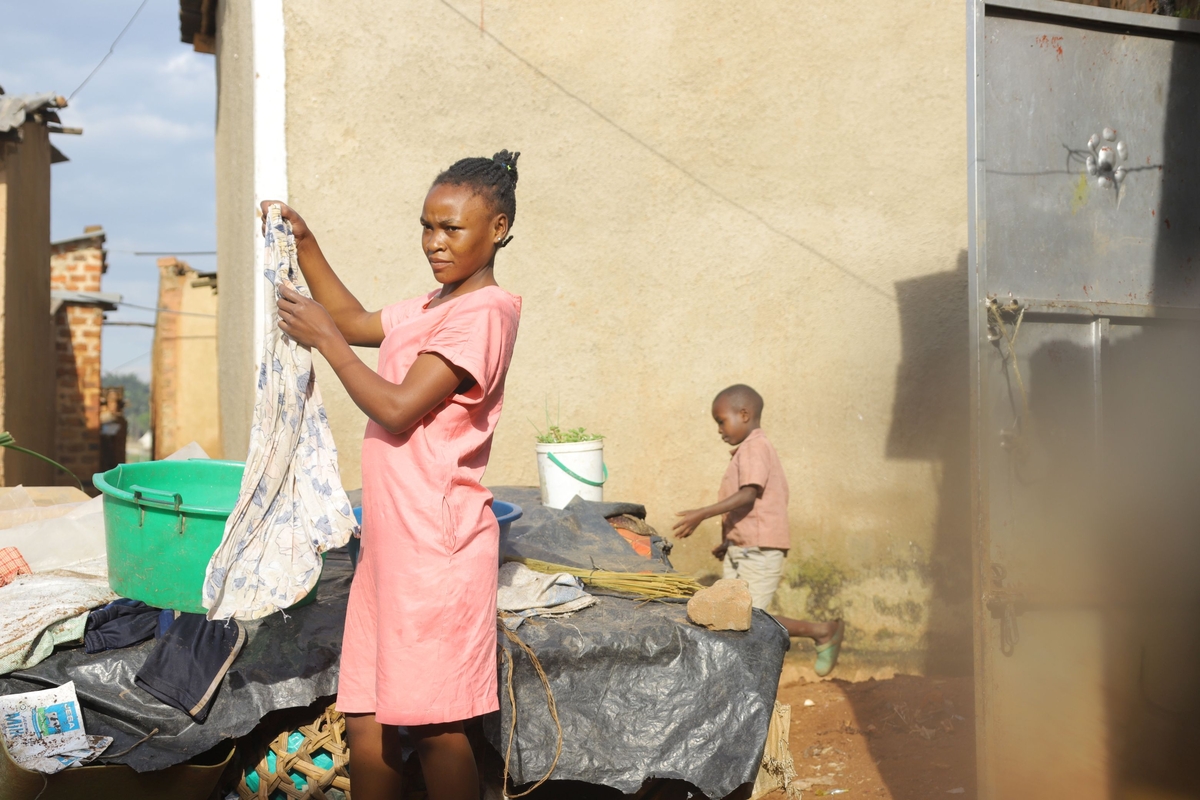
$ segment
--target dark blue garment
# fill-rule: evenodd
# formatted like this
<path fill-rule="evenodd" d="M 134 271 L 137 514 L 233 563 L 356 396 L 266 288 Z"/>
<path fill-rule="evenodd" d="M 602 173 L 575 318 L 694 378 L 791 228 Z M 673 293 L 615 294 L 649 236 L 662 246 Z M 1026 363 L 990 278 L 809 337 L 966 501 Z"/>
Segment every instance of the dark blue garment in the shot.
<path fill-rule="evenodd" d="M 135 677 L 135 683 L 162 702 L 185 712 L 197 722 L 203 722 L 207 716 L 220 683 L 245 643 L 246 635 L 241 625 L 233 620 L 207 620 L 203 614 L 180 614 L 158 642 Z"/>
<path fill-rule="evenodd" d="M 122 598 L 90 613 L 86 622 L 84 640 L 85 652 L 90 654 L 132 646 L 155 636 L 158 625 L 160 610 L 139 601 Z"/>

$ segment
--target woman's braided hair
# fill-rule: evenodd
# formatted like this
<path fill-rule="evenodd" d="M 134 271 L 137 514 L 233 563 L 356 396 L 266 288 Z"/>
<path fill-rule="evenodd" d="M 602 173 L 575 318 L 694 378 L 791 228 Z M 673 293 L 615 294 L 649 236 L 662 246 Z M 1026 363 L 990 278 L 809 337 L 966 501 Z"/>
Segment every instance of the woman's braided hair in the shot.
<path fill-rule="evenodd" d="M 495 210 L 507 216 L 510 229 L 515 219 L 515 189 L 518 178 L 517 161 L 520 153 L 502 150 L 491 158 L 475 157 L 461 159 L 436 177 L 432 186 L 443 185 L 464 186 L 472 188 L 491 202 Z M 509 236 L 499 243 L 500 247 L 506 246 L 513 237 Z"/>

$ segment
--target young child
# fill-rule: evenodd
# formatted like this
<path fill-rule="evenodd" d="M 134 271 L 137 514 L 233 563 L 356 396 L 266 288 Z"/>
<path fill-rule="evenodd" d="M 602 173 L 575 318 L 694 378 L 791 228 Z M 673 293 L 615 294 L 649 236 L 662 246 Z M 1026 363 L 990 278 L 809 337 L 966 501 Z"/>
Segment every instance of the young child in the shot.
<path fill-rule="evenodd" d="M 690 537 L 702 520 L 722 515 L 722 540 L 712 554 L 723 561 L 724 578 L 739 578 L 748 584 L 754 607 L 767 610 L 777 589 L 790 543 L 788 520 L 788 486 L 778 455 L 761 428 L 763 398 L 749 386 L 739 384 L 723 389 L 712 402 L 712 413 L 722 440 L 735 447 L 720 487 L 717 504 L 678 513 L 682 519 L 673 527 L 678 538 Z M 844 633 L 843 620 L 820 623 L 775 616 L 791 636 L 814 639 L 817 652 L 815 670 L 819 676 L 828 675 L 836 665 Z"/>
<path fill-rule="evenodd" d="M 356 800 L 400 797 L 402 764 L 400 726 L 405 727 L 418 753 L 431 800 L 478 800 L 478 775 L 463 721 L 497 709 L 496 612 L 498 525 L 490 509 L 492 495 L 481 484 L 504 395 L 504 387 L 518 326 L 522 300 L 498 287 L 494 275 L 495 254 L 507 244 L 515 215 L 516 155 L 504 150 L 491 158 L 464 158 L 436 177 L 426 196 L 421 217 L 423 250 L 441 289 L 370 312 L 340 282 L 303 219 L 284 205 L 283 216 L 291 222 L 300 266 L 314 299 L 286 290 L 278 302 L 281 329 L 300 343 L 318 349 L 368 420 L 362 450 L 363 502 L 362 554 L 352 584 L 344 632 L 337 706 L 346 715 Z M 379 347 L 378 374 L 359 359 L 350 345 Z"/>

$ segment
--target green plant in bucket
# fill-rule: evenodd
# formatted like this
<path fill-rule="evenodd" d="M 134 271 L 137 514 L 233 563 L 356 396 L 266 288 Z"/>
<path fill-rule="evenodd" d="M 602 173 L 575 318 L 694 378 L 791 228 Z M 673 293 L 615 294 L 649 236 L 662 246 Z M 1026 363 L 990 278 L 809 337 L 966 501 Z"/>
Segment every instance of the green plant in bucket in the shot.
<path fill-rule="evenodd" d="M 588 432 L 582 427 L 565 430 L 555 425 L 549 427 L 548 431 L 544 432 L 538 431 L 537 442 L 542 443 L 574 443 L 592 441 L 603 439 L 603 435 Z"/>
<path fill-rule="evenodd" d="M 556 413 L 556 421 L 552 424 L 550 419 L 547 401 L 545 412 L 547 430 L 543 431 L 530 419 L 530 423 L 537 433 L 536 442 L 545 444 L 575 443 L 600 440 L 605 437 L 600 434 L 589 433 L 582 427 L 567 429 L 563 429 L 558 419 L 560 408 Z"/>

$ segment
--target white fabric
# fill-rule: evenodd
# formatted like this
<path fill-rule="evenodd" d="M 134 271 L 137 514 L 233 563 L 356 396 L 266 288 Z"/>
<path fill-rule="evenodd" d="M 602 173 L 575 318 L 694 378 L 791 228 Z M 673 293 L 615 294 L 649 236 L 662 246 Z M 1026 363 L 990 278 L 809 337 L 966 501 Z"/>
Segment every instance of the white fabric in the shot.
<path fill-rule="evenodd" d="M 63 569 L 17 577 L 9 584 L 0 588 L 0 674 L 31 667 L 48 657 L 53 651 L 55 645 L 82 639 L 88 612 L 117 598 L 107 583 L 107 558 L 101 557 Z"/>
<path fill-rule="evenodd" d="M 28 514 L 31 519 L 0 530 L 0 547 L 16 547 L 34 572 L 56 569 L 82 560 L 107 557 L 102 495 L 83 502 L 0 512 L 0 526 L 14 521 L 8 518 Z"/>
<path fill-rule="evenodd" d="M 511 630 L 518 628 L 525 618 L 533 616 L 559 616 L 575 612 L 594 604 L 597 600 L 585 591 L 579 579 L 566 573 L 546 574 L 532 570 L 520 563 L 510 562 L 500 567 L 497 594 L 497 608 L 504 616 L 503 623 Z"/>
<path fill-rule="evenodd" d="M 264 617 L 303 598 L 319 581 L 323 552 L 346 544 L 357 525 L 338 473 L 337 454 L 313 372 L 311 353 L 278 329 L 278 312 L 272 303 L 259 372 L 249 450 L 238 501 L 226 524 L 223 540 L 208 565 L 202 600 L 210 619 L 252 619 Z M 288 223 L 281 218 L 278 206 L 271 206 L 267 222 L 264 273 L 277 293 L 286 282 L 308 297 L 296 260 L 294 240 Z"/>

